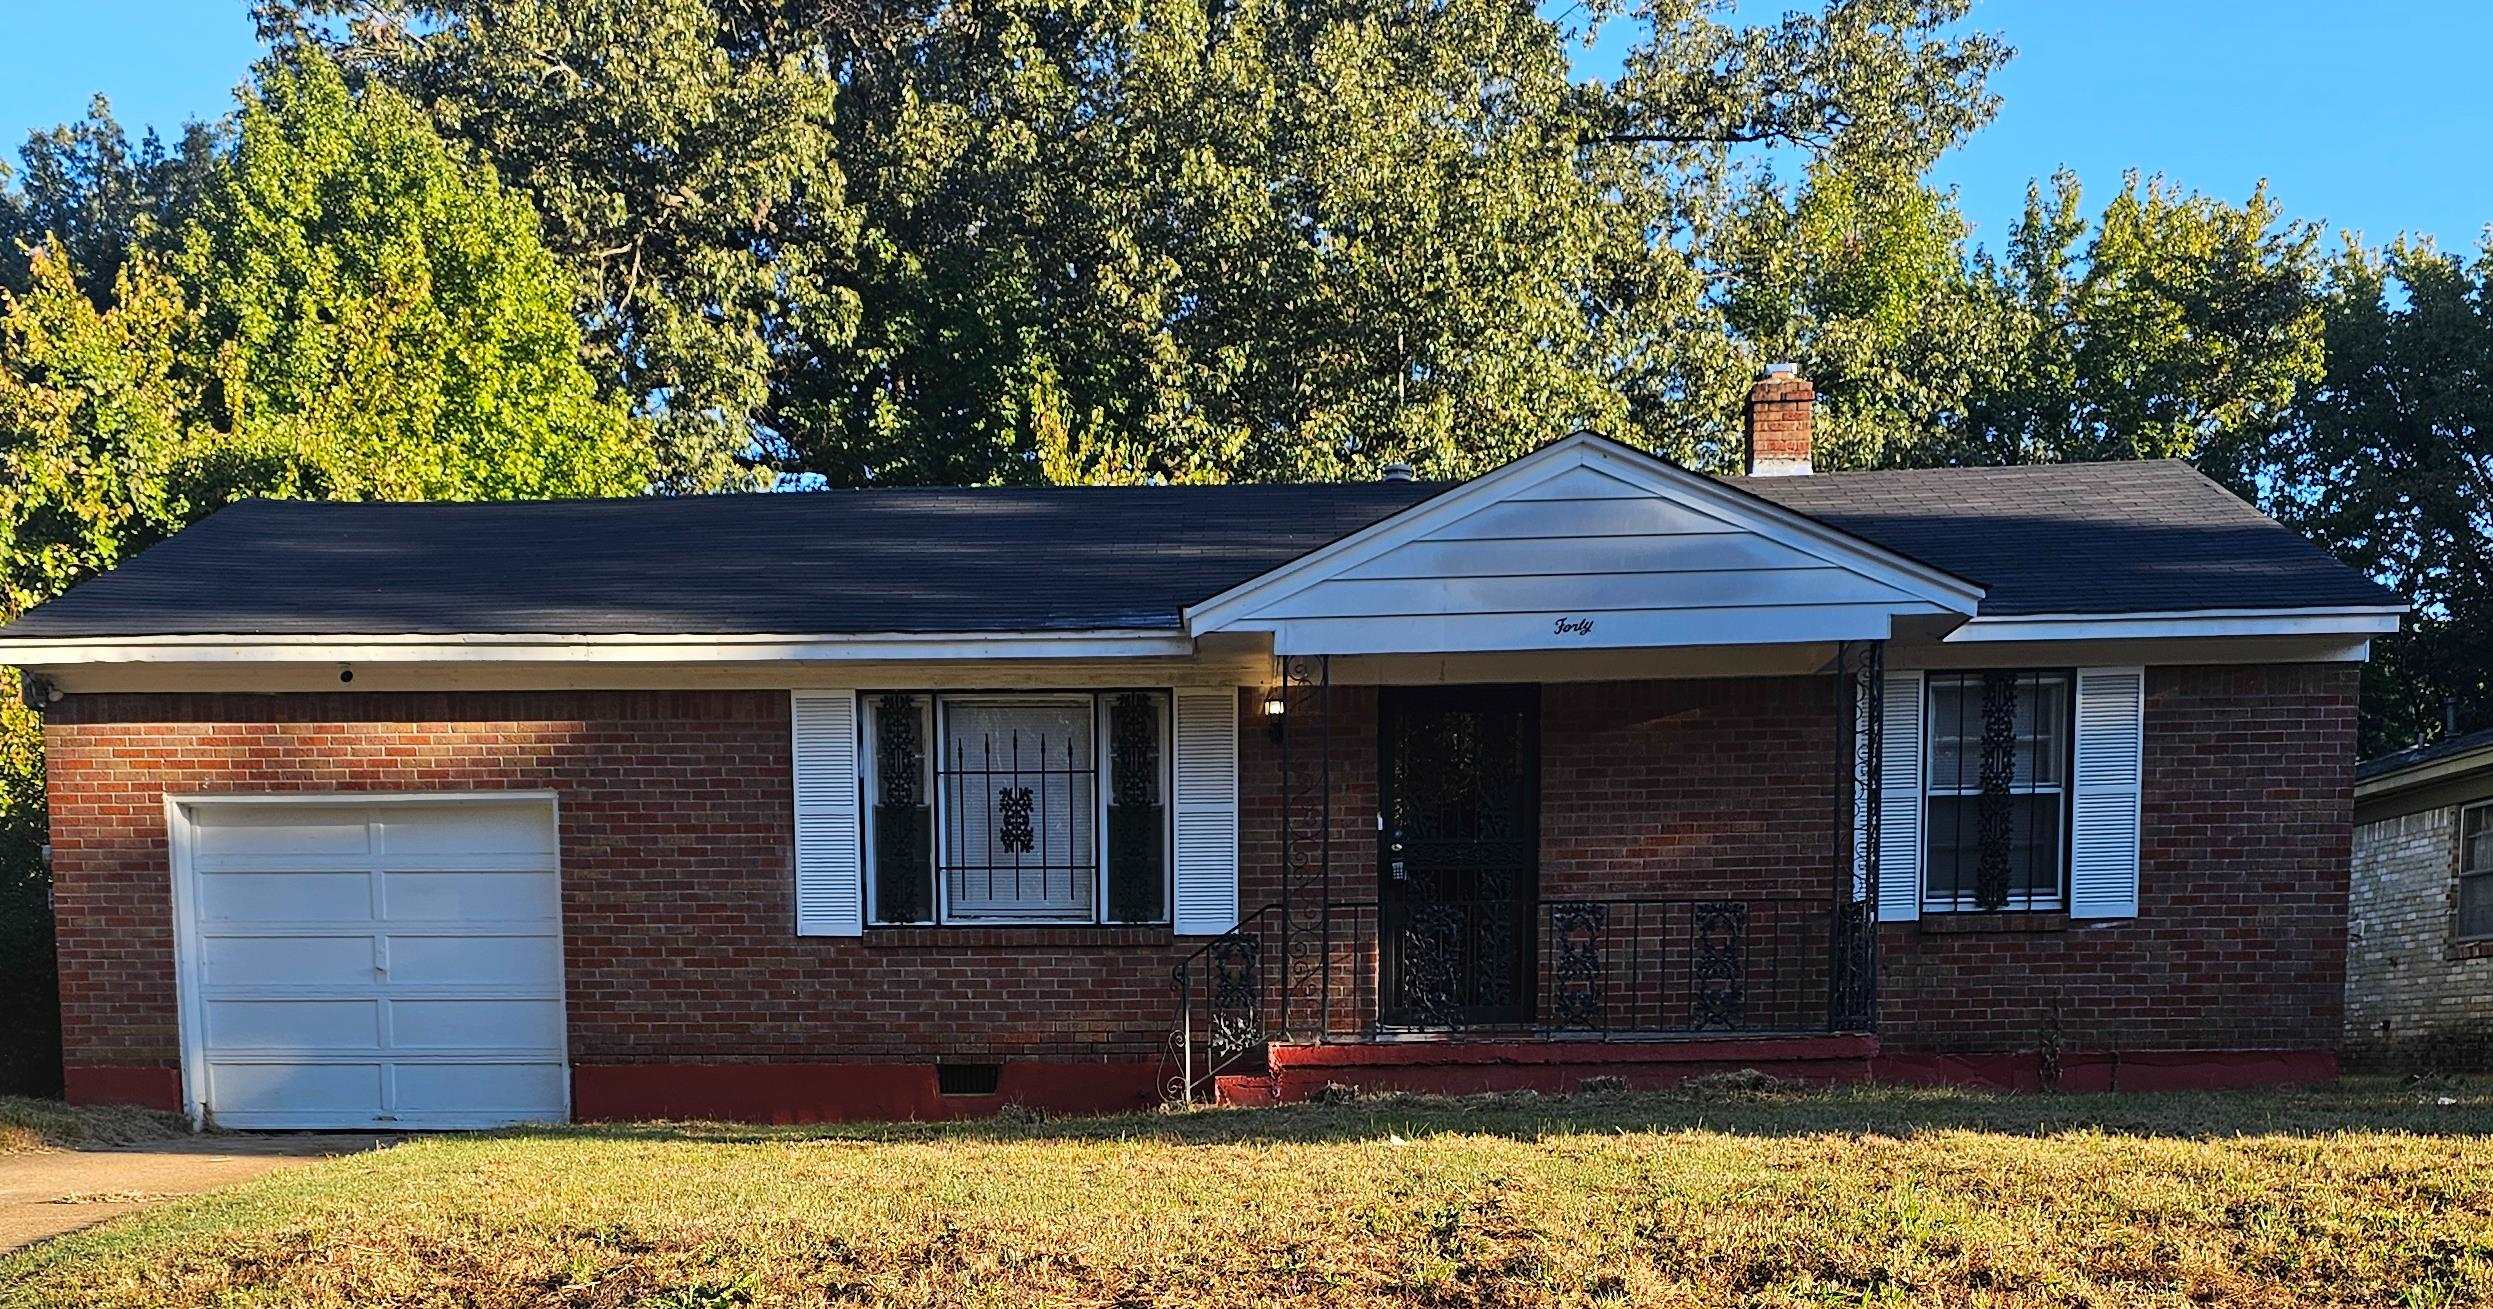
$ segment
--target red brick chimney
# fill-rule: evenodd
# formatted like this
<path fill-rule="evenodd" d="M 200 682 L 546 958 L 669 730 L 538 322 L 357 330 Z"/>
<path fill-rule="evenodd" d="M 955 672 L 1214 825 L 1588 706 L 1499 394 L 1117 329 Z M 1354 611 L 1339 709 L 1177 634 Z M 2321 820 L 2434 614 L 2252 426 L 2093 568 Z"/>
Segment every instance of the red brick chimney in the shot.
<path fill-rule="evenodd" d="M 1753 386 L 1745 406 L 1748 447 L 1746 470 L 1751 476 L 1784 476 L 1812 474 L 1812 424 L 1815 395 L 1814 385 L 1800 374 L 1796 363 L 1771 363 Z"/>

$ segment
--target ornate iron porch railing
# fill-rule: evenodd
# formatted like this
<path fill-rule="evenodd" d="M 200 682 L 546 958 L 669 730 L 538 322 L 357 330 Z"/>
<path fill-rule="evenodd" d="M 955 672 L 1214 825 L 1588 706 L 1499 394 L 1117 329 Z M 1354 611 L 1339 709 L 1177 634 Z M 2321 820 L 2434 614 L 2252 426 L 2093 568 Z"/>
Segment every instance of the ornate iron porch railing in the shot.
<path fill-rule="evenodd" d="M 1858 1030 L 1827 1002 L 1842 964 L 1828 949 L 1830 905 L 1816 896 L 1736 898 L 1576 898 L 1539 901 L 1520 919 L 1510 903 L 1451 904 L 1388 928 L 1376 902 L 1336 902 L 1327 928 L 1302 932 L 1324 952 L 1323 986 L 1292 997 L 1293 1027 L 1280 1026 L 1283 906 L 1270 906 L 1196 950 L 1176 969 L 1181 1007 L 1174 1092 L 1199 1091 L 1221 1072 L 1253 1070 L 1267 1040 L 1370 1041 L 1424 1033 L 1462 1033 L 1584 1040 L 1816 1033 Z M 1458 956 L 1520 957 L 1521 969 L 1454 967 Z M 1505 994 L 1493 988 L 1508 975 L 1522 978 L 1526 994 Z"/>

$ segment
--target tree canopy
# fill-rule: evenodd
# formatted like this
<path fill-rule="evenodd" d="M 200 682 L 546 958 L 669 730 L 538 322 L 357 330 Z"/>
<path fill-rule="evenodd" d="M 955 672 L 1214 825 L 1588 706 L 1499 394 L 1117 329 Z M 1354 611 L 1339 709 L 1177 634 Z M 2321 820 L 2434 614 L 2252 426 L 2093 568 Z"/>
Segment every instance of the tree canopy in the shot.
<path fill-rule="evenodd" d="M 1771 141 L 1813 153 L 1833 172 L 1912 176 L 1991 113 L 1984 80 L 2006 52 L 1986 35 L 1953 33 L 1964 0 L 1844 0 L 1765 28 L 1732 27 L 1702 0 L 1660 0 L 1637 11 L 1646 33 L 1614 86 L 1570 80 L 1571 28 L 1510 3 L 1296 5 L 1260 0 L 910 0 L 838 5 L 761 0 L 470 0 L 412 5 L 270 0 L 259 12 L 272 40 L 323 45 L 350 67 L 403 90 L 536 195 L 618 383 L 679 427 L 708 422 L 719 454 L 831 482 L 1310 478 L 1364 475 L 1397 458 L 1437 475 L 1474 471 L 1578 426 L 1594 425 L 1714 465 L 1739 392 L 1760 359 L 1726 328 L 1724 226 L 1769 185 L 1735 149 Z"/>
<path fill-rule="evenodd" d="M 1977 244 L 1931 166 L 1990 119 L 2006 47 L 1967 23 L 1967 0 L 1828 0 L 1765 24 L 1742 23 L 1720 0 L 1600 0 L 1565 12 L 1474 0 L 1000 0 L 257 0 L 270 56 L 232 118 L 132 143 L 104 111 L 30 140 L 0 205 L 7 458 L 27 468 L 5 536 L 14 603 L 40 596 L 231 495 L 489 496 L 830 484 L 1359 478 L 1400 459 L 1433 476 L 1466 475 L 1584 425 L 1711 471 L 1737 463 L 1740 395 L 1764 361 L 1796 359 L 1820 392 L 1822 466 L 2184 457 L 2415 596 L 2422 616 L 2374 665 L 2368 741 L 2426 732 L 2451 695 L 2471 722 L 2493 713 L 2467 642 L 2484 628 L 2483 523 L 2424 477 L 2463 477 L 2471 414 L 2439 381 L 2465 352 L 2484 263 L 2412 245 L 2331 253 L 2264 188 L 2234 203 L 2133 173 L 2091 205 L 2074 175 L 2038 179 L 2005 239 Z M 1573 52 L 1606 22 L 1635 30 L 1618 77 L 1577 80 Z"/>
<path fill-rule="evenodd" d="M 220 505 L 248 495 L 408 499 L 635 494 L 656 472 L 650 435 L 586 368 L 567 276 L 537 239 L 533 211 L 480 161 L 460 157 L 409 102 L 383 86 L 354 91 L 319 54 L 301 51 L 264 64 L 227 133 L 194 132 L 189 156 L 130 147 L 102 105 L 72 134 L 37 138 L 11 211 L 20 228 L 11 288 L 0 291 L 0 614 L 18 612 Z M 30 223 L 103 213 L 118 229 L 71 239 Z M 79 266 L 81 251 L 112 266 L 105 278 Z"/>

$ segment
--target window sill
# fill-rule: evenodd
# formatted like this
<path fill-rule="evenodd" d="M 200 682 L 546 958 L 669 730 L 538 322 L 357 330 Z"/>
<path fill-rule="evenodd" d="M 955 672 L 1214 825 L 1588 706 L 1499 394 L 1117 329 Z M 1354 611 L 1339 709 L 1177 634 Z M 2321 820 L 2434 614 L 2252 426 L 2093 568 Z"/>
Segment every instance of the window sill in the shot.
<path fill-rule="evenodd" d="M 861 939 L 870 947 L 899 949 L 1014 948 L 1031 949 L 1157 948 L 1170 946 L 1175 939 L 1170 926 L 1107 926 L 1080 924 L 997 924 L 987 925 L 868 926 Z"/>
<path fill-rule="evenodd" d="M 2069 929 L 2070 917 L 2064 910 L 2003 910 L 1999 911 L 1953 911 L 1925 912 L 1918 920 L 1919 933 L 1927 935 L 2062 932 Z"/>
<path fill-rule="evenodd" d="M 2453 939 L 2447 957 L 2454 961 L 2493 958 L 2493 938 Z"/>

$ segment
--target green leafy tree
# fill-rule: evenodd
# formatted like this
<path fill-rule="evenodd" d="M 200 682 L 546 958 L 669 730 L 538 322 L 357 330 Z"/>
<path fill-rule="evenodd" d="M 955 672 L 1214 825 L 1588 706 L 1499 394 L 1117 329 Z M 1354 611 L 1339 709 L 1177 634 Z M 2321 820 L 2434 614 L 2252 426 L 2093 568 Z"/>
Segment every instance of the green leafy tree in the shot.
<path fill-rule="evenodd" d="M 122 262 L 113 309 L 98 309 L 82 290 L 64 252 L 46 245 L 28 253 L 26 290 L 0 293 L 0 622 L 104 567 L 172 527 L 161 488 L 181 442 L 181 390 L 172 378 L 173 348 L 186 314 L 176 289 L 140 254 Z M 44 839 L 40 722 L 6 669 L 0 671 L 0 1002 L 0 1086 L 39 1094 L 55 1090 L 57 1026 L 46 875 L 39 855 Z"/>
<path fill-rule="evenodd" d="M 570 278 L 543 248 L 527 203 L 444 143 L 414 106 L 383 86 L 350 91 L 334 66 L 308 53 L 263 64 L 231 137 L 195 130 L 181 158 L 130 149 L 100 107 L 86 125 L 35 138 L 22 182 L 4 197 L 17 264 L 0 294 L 0 622 L 228 502 L 249 495 L 408 499 L 631 494 L 648 488 L 655 470 L 649 427 L 600 390 L 583 360 Z M 40 722 L 0 673 L 0 1028 L 24 1039 L 0 1042 L 0 1083 L 40 1091 L 55 1073 L 48 909 L 43 900 Z M 80 268 L 80 252 L 108 262 L 109 276 Z"/>
<path fill-rule="evenodd" d="M 2293 426 L 2271 442 L 2256 473 L 2270 510 L 2346 560 L 2386 580 L 2415 606 L 2402 633 L 2378 642 L 2365 674 L 2363 744 L 2371 754 L 2439 737 L 2449 709 L 2461 730 L 2493 725 L 2493 250 L 2470 260 L 2401 240 L 2377 252 L 2350 243 L 2331 263 L 2325 297 L 2326 371 L 2304 383 Z"/>
<path fill-rule="evenodd" d="M 187 204 L 216 153 L 216 126 L 190 123 L 178 150 L 169 152 L 152 130 L 134 143 L 114 118 L 104 97 L 93 98 L 86 119 L 30 135 L 20 150 L 20 167 L 15 173 L 0 163 L 0 181 L 13 183 L 0 191 L 0 291 L 25 293 L 32 285 L 32 252 L 55 247 L 65 254 L 84 291 L 100 303 L 109 297 L 123 262 L 144 233 L 161 230 L 169 216 Z"/>
<path fill-rule="evenodd" d="M 1972 275 L 1962 254 L 1966 228 L 1950 197 L 1929 190 L 1916 176 L 1866 171 L 1853 176 L 1822 162 L 1790 198 L 1762 187 L 1724 230 L 1725 263 L 1734 270 L 1721 296 L 1728 332 L 1760 357 L 1798 361 L 1820 394 L 1816 459 L 1821 468 L 1873 467 L 1928 458 L 1927 447 L 1947 441 L 1975 396 L 1998 386 L 2003 332 L 2001 309 Z"/>
<path fill-rule="evenodd" d="M 276 0 L 256 6 L 262 35 L 285 50 L 324 46 L 370 83 L 393 87 L 425 107 L 439 131 L 485 158 L 534 204 L 546 241 L 572 276 L 571 296 L 603 380 L 633 401 L 657 431 L 661 482 L 672 490 L 714 490 L 766 485 L 779 442 L 772 412 L 773 380 L 804 366 L 819 343 L 844 339 L 857 310 L 855 292 L 836 274 L 851 263 L 855 231 L 831 134 L 835 79 L 824 35 L 841 17 L 840 7 L 807 3 L 710 4 L 708 0 L 454 0 L 450 3 L 371 3 L 366 0 Z"/>
<path fill-rule="evenodd" d="M 656 472 L 646 430 L 603 394 L 583 364 L 567 279 L 536 239 L 533 212 L 485 167 L 455 157 L 415 107 L 385 87 L 352 92 L 325 58 L 310 54 L 268 62 L 243 100 L 235 142 L 172 237 L 169 264 L 196 313 L 179 362 L 203 402 L 196 418 L 219 431 L 220 480 L 191 497 L 205 504 L 243 493 L 358 499 L 500 498 L 638 493 Z"/>
<path fill-rule="evenodd" d="M 179 524 L 167 492 L 183 447 L 188 394 L 175 375 L 175 350 L 191 319 L 178 287 L 143 253 L 123 263 L 108 307 L 99 307 L 82 291 L 65 251 L 47 244 L 30 251 L 28 290 L 0 297 L 0 618 L 5 620 L 105 568 Z"/>
<path fill-rule="evenodd" d="M 2298 388 L 2319 375 L 2323 360 L 2316 228 L 2287 220 L 2262 186 L 2239 208 L 2133 175 L 2091 226 L 2081 215 L 2078 179 L 2065 171 L 2054 178 L 2050 196 L 2035 186 L 2003 261 L 1977 260 L 2004 348 L 1994 384 L 1972 395 L 1959 444 L 1927 452 L 1947 459 L 1999 463 L 2169 457 L 2189 458 L 2242 493 L 2255 493 L 2249 470 L 2257 450 L 2287 422 Z"/>

